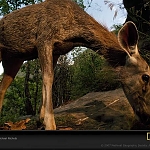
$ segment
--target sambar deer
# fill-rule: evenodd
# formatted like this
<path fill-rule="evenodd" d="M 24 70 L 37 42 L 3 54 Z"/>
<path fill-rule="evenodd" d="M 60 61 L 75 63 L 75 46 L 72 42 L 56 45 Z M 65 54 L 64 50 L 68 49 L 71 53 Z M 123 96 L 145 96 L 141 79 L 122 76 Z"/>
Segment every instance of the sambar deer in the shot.
<path fill-rule="evenodd" d="M 40 118 L 45 120 L 43 121 L 46 130 L 55 130 L 56 128 L 53 110 L 52 95 L 53 69 L 55 66 L 60 55 L 65 54 L 70 51 L 75 47 L 82 46 L 89 48 L 104 56 L 111 66 L 115 68 L 119 68 L 121 82 L 125 93 L 134 111 L 144 123 L 149 123 L 150 119 L 150 79 L 149 81 L 150 72 L 148 64 L 143 59 L 140 55 L 137 48 L 138 36 L 136 26 L 131 21 L 125 24 L 120 31 L 118 36 L 119 42 L 114 34 L 110 32 L 104 27 L 96 21 L 76 4 L 76 3 L 71 0 L 47 0 L 38 4 L 31 5 L 13 12 L 3 17 L 0 21 L 0 56 L 4 70 L 4 74 L 0 86 L 0 108 L 1 110 L 5 92 L 13 80 L 16 74 L 25 60 L 29 60 L 39 58 L 42 71 L 43 85 L 42 90 L 43 100 L 40 114 Z"/>

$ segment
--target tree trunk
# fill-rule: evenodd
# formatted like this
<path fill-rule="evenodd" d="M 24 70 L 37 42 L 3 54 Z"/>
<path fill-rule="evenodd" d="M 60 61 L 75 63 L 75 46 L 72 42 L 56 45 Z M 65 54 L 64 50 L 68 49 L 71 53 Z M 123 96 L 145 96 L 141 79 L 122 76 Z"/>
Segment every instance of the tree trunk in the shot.
<path fill-rule="evenodd" d="M 129 21 L 133 21 L 136 25 L 139 32 L 139 44 L 138 46 L 141 54 L 148 63 L 150 63 L 150 50 L 149 52 L 150 46 L 150 41 L 149 43 L 150 37 L 150 23 L 149 25 L 150 19 L 150 1 L 148 0 L 132 0 L 134 1 L 127 0 L 123 0 L 123 5 L 124 3 L 125 8 L 127 11 L 127 18 L 125 22 Z"/>
<path fill-rule="evenodd" d="M 31 97 L 29 89 L 29 85 L 28 81 L 29 83 L 30 69 L 30 64 L 29 60 L 26 64 L 26 73 L 25 77 L 24 90 L 25 102 L 25 106 L 26 114 L 29 115 L 34 115 L 34 114 L 33 108 L 31 102 Z"/>

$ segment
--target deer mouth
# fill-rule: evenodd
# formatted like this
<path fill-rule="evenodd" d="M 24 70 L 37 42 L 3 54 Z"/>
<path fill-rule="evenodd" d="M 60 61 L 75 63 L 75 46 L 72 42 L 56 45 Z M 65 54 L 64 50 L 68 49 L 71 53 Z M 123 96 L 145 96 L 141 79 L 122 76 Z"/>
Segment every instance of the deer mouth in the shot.
<path fill-rule="evenodd" d="M 139 96 L 140 102 L 137 106 L 135 110 L 134 108 L 135 113 L 138 117 L 140 122 L 144 124 L 145 125 L 149 125 L 150 123 L 150 112 L 147 106 L 147 104 L 146 104 L 144 99 L 140 97 Z"/>
<path fill-rule="evenodd" d="M 123 89 L 126 96 L 130 104 L 134 111 L 134 112 L 138 118 L 138 119 L 142 124 L 146 125 L 150 125 L 150 102 L 148 102 L 148 99 L 150 98 L 145 98 L 141 92 L 137 91 L 131 93 L 130 91 L 133 91 L 130 88 L 123 86 Z"/>

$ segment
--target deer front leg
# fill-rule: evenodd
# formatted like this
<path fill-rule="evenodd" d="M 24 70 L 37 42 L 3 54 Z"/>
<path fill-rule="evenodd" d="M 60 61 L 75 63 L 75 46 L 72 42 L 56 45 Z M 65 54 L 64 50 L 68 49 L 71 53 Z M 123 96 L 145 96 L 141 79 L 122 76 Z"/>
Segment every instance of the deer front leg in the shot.
<path fill-rule="evenodd" d="M 53 69 L 53 61 L 52 48 L 48 45 L 45 44 L 43 50 L 41 51 L 39 51 L 39 58 L 41 66 L 42 72 L 43 84 L 42 91 L 43 97 L 43 101 L 40 114 L 40 119 L 44 119 L 45 130 L 56 130 L 56 128 L 54 116 L 53 107 L 52 96 L 52 92 L 53 76 L 54 76 Z"/>
<path fill-rule="evenodd" d="M 4 74 L 2 80 L 0 84 L 0 111 L 1 111 L 3 103 L 3 100 L 6 92 L 8 88 L 14 79 L 14 77 L 15 77 L 23 62 L 22 60 L 12 59 L 10 59 L 6 61 L 4 60 L 2 63 L 2 64 L 4 68 Z"/>

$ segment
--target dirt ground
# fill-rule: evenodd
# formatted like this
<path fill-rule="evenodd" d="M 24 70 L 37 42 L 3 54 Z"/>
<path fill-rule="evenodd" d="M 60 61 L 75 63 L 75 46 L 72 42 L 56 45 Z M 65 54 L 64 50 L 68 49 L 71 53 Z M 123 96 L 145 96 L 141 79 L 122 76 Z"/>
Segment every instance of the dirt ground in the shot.
<path fill-rule="evenodd" d="M 54 109 L 57 130 L 148 130 L 150 129 L 150 125 L 146 126 L 142 124 L 135 119 L 135 116 L 131 106 L 126 98 L 122 89 L 116 89 L 116 90 L 104 92 L 95 92 L 89 93 L 82 97 L 76 100 L 70 102 L 58 108 Z M 21 121 L 13 123 L 11 122 L 6 123 L 6 126 L 2 127 L 1 128 L 0 130 L 43 130 L 44 128 L 41 123 L 39 125 L 37 122 L 37 115 L 36 117 L 24 116 L 27 118 L 22 118 Z"/>
<path fill-rule="evenodd" d="M 135 117 L 132 109 L 122 90 L 123 89 L 116 89 L 116 90 L 104 92 L 97 92 L 89 93 L 82 97 L 65 105 L 55 109 L 55 111 L 54 109 L 57 127 L 60 130 L 129 130 L 133 128 L 133 124 L 135 123 Z"/>

